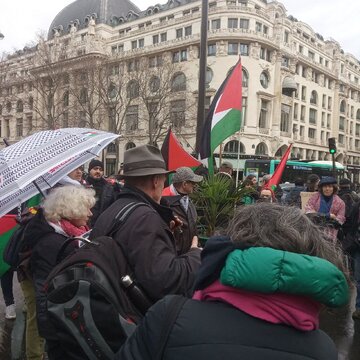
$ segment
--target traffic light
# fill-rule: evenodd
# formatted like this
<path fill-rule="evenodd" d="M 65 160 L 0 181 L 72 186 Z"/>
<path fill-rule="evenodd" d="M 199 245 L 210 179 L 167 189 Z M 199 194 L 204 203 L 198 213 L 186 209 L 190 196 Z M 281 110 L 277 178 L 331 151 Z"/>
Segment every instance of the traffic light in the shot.
<path fill-rule="evenodd" d="M 328 139 L 329 150 L 330 154 L 335 154 L 337 150 L 336 145 L 336 138 L 333 137 Z"/>

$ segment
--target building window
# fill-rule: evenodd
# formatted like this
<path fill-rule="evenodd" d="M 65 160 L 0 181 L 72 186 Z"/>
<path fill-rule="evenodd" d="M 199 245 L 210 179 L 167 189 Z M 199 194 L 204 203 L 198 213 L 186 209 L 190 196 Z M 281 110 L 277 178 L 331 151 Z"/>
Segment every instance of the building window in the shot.
<path fill-rule="evenodd" d="M 126 112 L 125 118 L 126 126 L 126 132 L 132 132 L 138 129 L 138 106 L 136 105 L 132 105 L 134 106 L 128 106 Z"/>
<path fill-rule="evenodd" d="M 281 66 L 285 67 L 289 67 L 289 58 L 288 58 L 284 56 L 282 56 L 282 59 Z"/>
<path fill-rule="evenodd" d="M 136 147 L 135 143 L 133 142 L 128 142 L 125 146 L 125 150 L 128 150 Z"/>
<path fill-rule="evenodd" d="M 296 120 L 298 119 L 298 103 L 294 103 L 294 106 L 293 119 Z"/>
<path fill-rule="evenodd" d="M 312 124 L 316 125 L 317 121 L 317 110 L 310 108 L 309 111 L 309 123 Z"/>
<path fill-rule="evenodd" d="M 242 71 L 242 85 L 245 89 L 246 88 L 248 87 L 249 76 L 247 71 L 243 66 Z"/>
<path fill-rule="evenodd" d="M 220 19 L 213 19 L 215 20 L 211 20 L 211 29 L 214 30 L 220 29 L 221 25 L 221 23 Z"/>
<path fill-rule="evenodd" d="M 342 102 L 341 100 L 340 107 L 340 111 L 341 113 L 345 113 L 346 109 L 346 104 L 344 99 Z"/>
<path fill-rule="evenodd" d="M 17 103 L 16 108 L 16 112 L 19 113 L 23 112 L 23 104 L 22 100 L 18 100 Z"/>
<path fill-rule="evenodd" d="M 269 101 L 261 99 L 261 105 L 259 118 L 259 122 L 258 124 L 259 128 L 267 129 L 267 119 L 268 115 Z"/>
<path fill-rule="evenodd" d="M 186 90 L 186 78 L 185 74 L 181 72 L 182 73 L 179 73 L 175 74 L 172 80 L 171 87 L 171 89 L 173 92 L 184 91 Z"/>
<path fill-rule="evenodd" d="M 208 56 L 216 56 L 216 44 L 208 44 Z"/>
<path fill-rule="evenodd" d="M 261 47 L 260 52 L 260 58 L 269 62 L 270 62 L 271 51 L 265 48 Z"/>
<path fill-rule="evenodd" d="M 139 48 L 143 48 L 144 46 L 144 38 L 140 39 L 138 41 L 138 46 Z"/>
<path fill-rule="evenodd" d="M 262 32 L 262 24 L 260 22 L 256 22 L 255 31 L 258 32 Z"/>
<path fill-rule="evenodd" d="M 241 127 L 244 127 L 247 123 L 247 97 L 242 97 L 242 112 Z"/>
<path fill-rule="evenodd" d="M 190 26 L 192 25 L 188 26 L 184 28 L 185 36 L 189 36 L 192 35 L 192 26 Z"/>
<path fill-rule="evenodd" d="M 245 154 L 245 148 L 243 144 L 237 140 L 231 140 L 233 141 L 229 141 L 224 147 L 224 153 L 235 154 L 236 154 L 239 152 L 241 154 Z"/>
<path fill-rule="evenodd" d="M 160 33 L 160 38 L 161 42 L 163 42 L 167 41 L 167 33 L 166 32 L 161 34 Z"/>
<path fill-rule="evenodd" d="M 107 158 L 106 161 L 106 168 L 105 170 L 107 175 L 114 175 L 116 172 L 115 167 L 116 163 L 116 159 L 112 158 Z"/>
<path fill-rule="evenodd" d="M 285 30 L 284 33 L 284 41 L 285 43 L 289 43 L 289 32 Z"/>
<path fill-rule="evenodd" d="M 344 135 L 340 134 L 338 136 L 338 142 L 343 145 L 344 145 L 344 139 L 345 139 Z"/>
<path fill-rule="evenodd" d="M 131 99 L 137 98 L 139 95 L 139 85 L 137 81 L 133 80 L 132 80 L 128 83 L 127 88 L 127 97 Z"/>
<path fill-rule="evenodd" d="M 310 100 L 310 104 L 317 105 L 318 96 L 316 91 L 315 90 L 311 92 Z"/>
<path fill-rule="evenodd" d="M 240 44 L 240 54 L 243 56 L 248 56 L 249 54 L 249 45 L 247 44 Z"/>
<path fill-rule="evenodd" d="M 269 82 L 269 77 L 267 73 L 266 72 L 262 72 L 260 76 L 260 83 L 264 89 L 268 88 Z"/>
<path fill-rule="evenodd" d="M 345 131 L 345 118 L 341 116 L 340 115 L 339 122 L 339 130 L 341 131 Z"/>
<path fill-rule="evenodd" d="M 182 38 L 183 36 L 183 28 L 179 28 L 181 29 L 176 29 L 176 38 Z"/>
<path fill-rule="evenodd" d="M 87 89 L 86 88 L 82 88 L 84 89 L 81 89 L 79 99 L 80 104 L 82 104 L 82 105 L 87 103 L 88 99 L 87 93 Z"/>
<path fill-rule="evenodd" d="M 185 49 L 183 50 L 177 51 L 173 53 L 173 63 L 182 62 L 187 61 L 187 49 Z"/>
<path fill-rule="evenodd" d="M 130 72 L 134 71 L 138 71 L 139 67 L 139 59 L 135 59 L 133 60 L 129 60 L 127 63 L 127 71 Z"/>
<path fill-rule="evenodd" d="M 281 132 L 285 132 L 288 133 L 289 131 L 290 123 L 290 119 L 291 107 L 287 105 L 282 104 L 281 107 L 281 115 L 280 130 Z"/>
<path fill-rule="evenodd" d="M 69 126 L 68 119 L 68 114 L 69 116 L 68 112 L 64 112 L 63 114 L 62 121 L 62 127 L 67 128 Z"/>
<path fill-rule="evenodd" d="M 158 35 L 153 35 L 153 44 L 158 44 L 159 42 L 159 35 L 157 34 Z"/>
<path fill-rule="evenodd" d="M 306 101 L 306 86 L 302 86 L 301 91 L 301 99 L 304 101 Z"/>
<path fill-rule="evenodd" d="M 228 21 L 228 27 L 229 29 L 238 28 L 238 19 L 236 18 L 229 18 Z"/>
<path fill-rule="evenodd" d="M 240 19 L 240 28 L 243 29 L 249 29 L 249 20 L 247 19 Z"/>
<path fill-rule="evenodd" d="M 171 102 L 170 118 L 172 126 L 176 128 L 180 128 L 184 126 L 185 124 L 185 100 L 176 100 Z"/>
<path fill-rule="evenodd" d="M 237 43 L 228 43 L 228 55 L 237 55 L 238 53 L 238 48 L 239 44 Z"/>
<path fill-rule="evenodd" d="M 157 92 L 159 90 L 160 86 L 160 79 L 159 77 L 154 75 L 155 76 L 152 76 L 149 82 L 149 88 L 152 93 Z"/>
<path fill-rule="evenodd" d="M 137 47 L 137 40 L 133 40 L 135 41 L 131 41 L 131 46 L 132 50 L 136 49 Z"/>
<path fill-rule="evenodd" d="M 6 108 L 7 112 L 11 112 L 12 106 L 11 102 L 9 100 L 6 104 Z"/>
<path fill-rule="evenodd" d="M 63 98 L 63 105 L 64 107 L 68 107 L 69 105 L 69 91 L 65 91 Z"/>
<path fill-rule="evenodd" d="M 316 129 L 312 128 L 309 128 L 308 131 L 308 137 L 312 139 L 315 139 L 316 137 Z"/>
<path fill-rule="evenodd" d="M 21 119 L 17 119 L 16 124 L 16 136 L 18 137 L 22 137 L 23 135 L 23 119 L 19 118 Z"/>

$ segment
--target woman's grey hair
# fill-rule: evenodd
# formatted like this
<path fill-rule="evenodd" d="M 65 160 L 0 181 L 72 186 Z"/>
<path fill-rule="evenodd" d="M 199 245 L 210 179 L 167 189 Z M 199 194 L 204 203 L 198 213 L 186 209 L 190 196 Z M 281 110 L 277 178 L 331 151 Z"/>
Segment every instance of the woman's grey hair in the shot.
<path fill-rule="evenodd" d="M 85 217 L 88 215 L 88 211 L 94 206 L 96 201 L 95 196 L 95 191 L 91 189 L 87 189 L 81 186 L 64 186 L 53 189 L 45 199 L 43 200 L 42 207 L 44 211 L 45 218 L 49 221 L 56 222 L 62 219 L 75 219 Z"/>
<path fill-rule="evenodd" d="M 319 227 L 312 222 L 298 207 L 288 207 L 272 203 L 257 203 L 257 204 L 240 207 L 236 212 L 228 227 L 226 232 L 233 242 L 242 246 L 242 248 L 255 247 L 268 247 L 276 249 L 319 257 L 327 260 L 336 266 L 348 276 L 347 262 L 341 248 L 333 244 Z"/>

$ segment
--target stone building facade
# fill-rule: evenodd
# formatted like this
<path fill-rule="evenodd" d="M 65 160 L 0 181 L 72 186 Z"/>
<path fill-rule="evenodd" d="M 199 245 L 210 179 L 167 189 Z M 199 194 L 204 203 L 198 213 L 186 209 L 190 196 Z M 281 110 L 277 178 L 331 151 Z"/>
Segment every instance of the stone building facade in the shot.
<path fill-rule="evenodd" d="M 110 146 L 104 154 L 109 172 L 115 171 L 125 149 L 150 142 L 161 145 L 165 130 L 171 125 L 185 148 L 191 152 L 195 145 L 196 109 L 198 84 L 201 11 L 201 1 L 181 0 L 169 0 L 165 5 L 154 5 L 142 12 L 128 0 L 77 0 L 59 13 L 51 25 L 47 39 L 33 48 L 26 48 L 8 56 L 0 62 L 0 136 L 15 141 L 38 129 L 71 126 L 94 126 L 122 133 L 119 143 Z M 244 0 L 209 0 L 208 43 L 206 104 L 208 106 L 228 72 L 241 56 L 243 67 L 243 119 L 240 132 L 224 142 L 223 154 L 230 158 L 240 151 L 241 158 L 280 157 L 290 142 L 294 142 L 292 156 L 304 160 L 330 160 L 327 142 L 329 137 L 336 137 L 338 149 L 336 160 L 346 165 L 358 182 L 360 167 L 360 62 L 353 55 L 344 53 L 339 43 L 332 39 L 326 40 L 306 24 L 287 14 L 285 7 L 278 1 Z"/>

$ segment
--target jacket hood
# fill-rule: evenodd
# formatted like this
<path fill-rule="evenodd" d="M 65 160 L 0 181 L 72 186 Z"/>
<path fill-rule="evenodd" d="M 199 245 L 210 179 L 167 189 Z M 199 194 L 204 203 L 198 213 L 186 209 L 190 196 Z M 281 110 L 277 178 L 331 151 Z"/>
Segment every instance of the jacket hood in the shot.
<path fill-rule="evenodd" d="M 253 247 L 245 250 L 234 250 L 228 256 L 224 267 L 221 272 L 220 280 L 222 284 L 251 291 L 256 291 L 264 293 L 274 293 L 278 292 L 283 293 L 308 296 L 321 303 L 331 307 L 339 307 L 345 305 L 349 300 L 349 290 L 347 282 L 344 275 L 335 265 L 324 259 L 312 256 L 268 248 L 262 247 Z"/>

